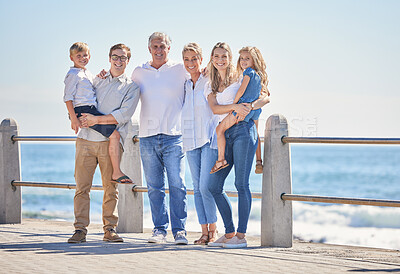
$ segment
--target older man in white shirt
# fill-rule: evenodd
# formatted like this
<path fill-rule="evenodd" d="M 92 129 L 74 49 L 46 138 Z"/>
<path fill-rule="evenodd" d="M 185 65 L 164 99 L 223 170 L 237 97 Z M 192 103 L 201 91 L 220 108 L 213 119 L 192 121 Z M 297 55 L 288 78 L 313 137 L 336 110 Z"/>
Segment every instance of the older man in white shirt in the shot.
<path fill-rule="evenodd" d="M 140 140 L 140 149 L 144 172 L 147 184 L 154 228 L 152 236 L 147 241 L 151 243 L 165 243 L 169 220 L 166 203 L 165 184 L 165 176 L 167 176 L 169 189 L 171 228 L 176 244 L 187 244 L 185 225 L 187 216 L 186 191 L 184 180 L 184 155 L 182 147 L 181 124 L 181 113 L 184 97 L 184 82 L 189 76 L 182 64 L 171 62 L 168 58 L 171 40 L 165 33 L 155 32 L 149 38 L 148 47 L 152 56 L 152 60 L 136 68 L 132 75 L 132 80 L 139 85 L 141 106 L 139 136 Z"/>

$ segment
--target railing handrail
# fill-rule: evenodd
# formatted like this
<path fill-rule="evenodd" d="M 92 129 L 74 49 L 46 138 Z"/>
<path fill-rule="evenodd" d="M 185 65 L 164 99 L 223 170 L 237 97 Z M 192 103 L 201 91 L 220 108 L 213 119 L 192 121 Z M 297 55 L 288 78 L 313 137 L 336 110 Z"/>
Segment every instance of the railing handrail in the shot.
<path fill-rule="evenodd" d="M 283 143 L 314 143 L 337 144 L 400 144 L 400 138 L 363 138 L 341 137 L 290 137 L 284 135 L 281 139 Z M 20 141 L 75 141 L 77 137 L 75 136 L 19 136 L 13 135 L 11 138 L 13 142 Z M 139 142 L 139 138 L 136 134 L 132 139 L 134 143 Z M 260 137 L 260 141 L 264 143 L 264 137 Z"/>
<path fill-rule="evenodd" d="M 13 142 L 20 141 L 76 141 L 77 136 L 19 136 L 13 135 L 12 134 L 11 139 Z M 135 143 L 139 142 L 139 137 L 136 135 L 132 137 L 132 141 Z"/>
<path fill-rule="evenodd" d="M 19 181 L 12 181 L 11 183 L 12 187 L 20 186 L 37 187 L 57 188 L 70 189 L 76 189 L 76 185 L 74 184 L 57 183 L 51 182 L 41 182 Z M 132 191 L 137 192 L 148 192 L 148 188 L 144 186 L 142 186 L 132 185 Z M 232 191 L 225 191 L 226 195 L 230 197 L 238 197 L 238 192 Z M 263 198 L 262 197 L 262 193 L 255 192 L 251 192 L 252 198 L 259 199 Z M 100 185 L 92 185 L 91 190 L 103 190 L 103 187 Z M 194 195 L 194 190 L 190 189 L 186 189 L 188 195 Z M 169 189 L 167 187 L 164 192 L 169 193 Z M 130 184 L 125 184 L 128 185 Z"/>
<path fill-rule="evenodd" d="M 285 201 L 302 201 L 306 202 L 327 203 L 345 204 L 358 205 L 378 206 L 393 207 L 400 207 L 400 200 L 373 199 L 361 198 L 336 197 L 320 196 L 314 195 L 310 195 L 290 194 L 282 193 L 281 199 Z"/>
<path fill-rule="evenodd" d="M 311 195 L 291 194 L 281 193 L 281 199 L 285 201 L 302 201 L 306 202 L 327 203 L 345 204 L 358 205 L 379 206 L 392 207 L 400 207 L 400 200 L 373 199 L 363 198 L 335 197 L 323 196 Z M 14 187 L 18 186 L 39 187 L 55 188 L 72 189 L 76 189 L 76 185 L 74 184 L 57 183 L 49 182 L 39 182 L 17 181 L 12 181 L 11 184 Z M 144 186 L 140 186 L 132 185 L 132 191 L 137 192 L 148 192 L 148 188 Z M 226 195 L 230 197 L 238 197 L 238 192 L 234 191 L 225 191 Z M 251 193 L 253 199 L 262 199 L 262 193 L 256 192 Z M 103 190 L 103 187 L 100 185 L 92 185 L 91 190 Z M 191 189 L 187 189 L 187 195 L 194 195 L 194 190 Z M 169 189 L 167 187 L 164 192 L 169 193 Z"/>
<path fill-rule="evenodd" d="M 337 137 L 289 137 L 284 135 L 281 139 L 283 143 L 314 143 L 337 144 L 400 144 L 400 138 L 359 138 Z"/>

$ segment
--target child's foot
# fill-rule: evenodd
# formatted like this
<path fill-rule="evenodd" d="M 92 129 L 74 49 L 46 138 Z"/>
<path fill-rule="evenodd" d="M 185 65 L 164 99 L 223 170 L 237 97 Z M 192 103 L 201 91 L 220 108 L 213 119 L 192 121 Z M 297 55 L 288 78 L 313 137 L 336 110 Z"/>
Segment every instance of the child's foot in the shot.
<path fill-rule="evenodd" d="M 122 174 L 117 174 L 112 176 L 112 181 L 116 182 L 117 183 L 126 184 L 133 183 L 131 179 L 127 176 L 125 174 L 121 173 Z"/>
<path fill-rule="evenodd" d="M 210 174 L 212 174 L 220 170 L 229 166 L 229 165 L 225 159 L 221 159 L 223 160 L 216 161 L 215 165 L 213 167 L 210 172 Z"/>
<path fill-rule="evenodd" d="M 255 173 L 257 174 L 261 174 L 263 173 L 263 169 L 262 160 L 257 160 L 256 163 Z"/>

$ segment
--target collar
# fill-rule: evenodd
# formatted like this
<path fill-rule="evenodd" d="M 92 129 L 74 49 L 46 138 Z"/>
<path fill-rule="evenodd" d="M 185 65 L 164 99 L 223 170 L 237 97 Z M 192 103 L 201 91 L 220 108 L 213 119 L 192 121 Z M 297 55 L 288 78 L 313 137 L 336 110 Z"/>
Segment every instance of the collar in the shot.
<path fill-rule="evenodd" d="M 70 70 L 75 70 L 82 71 L 80 70 L 85 71 L 87 70 L 85 69 L 73 67 L 70 67 Z"/>
<path fill-rule="evenodd" d="M 151 61 L 149 61 L 142 65 L 143 68 L 145 69 L 158 70 L 160 71 L 168 68 L 176 64 L 176 62 L 174 62 L 169 59 L 169 60 L 158 69 L 155 68 L 151 66 Z"/>
<path fill-rule="evenodd" d="M 104 77 L 110 81 L 114 80 L 112 79 L 118 79 L 121 83 L 122 81 L 122 83 L 127 81 L 128 79 L 125 73 L 124 73 L 117 77 L 112 77 L 111 73 L 110 72 L 109 70 Z"/>

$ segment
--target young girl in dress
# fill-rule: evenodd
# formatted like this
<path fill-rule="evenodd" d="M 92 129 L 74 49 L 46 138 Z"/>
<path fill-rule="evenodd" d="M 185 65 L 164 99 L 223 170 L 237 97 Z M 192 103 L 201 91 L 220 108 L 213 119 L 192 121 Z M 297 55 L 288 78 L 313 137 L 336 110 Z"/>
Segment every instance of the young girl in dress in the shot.
<path fill-rule="evenodd" d="M 260 97 L 260 93 L 266 93 L 269 97 L 269 92 L 267 88 L 268 81 L 265 62 L 259 50 L 255 47 L 244 47 L 239 52 L 240 55 L 237 66 L 237 70 L 239 75 L 243 72 L 243 78 L 242 83 L 234 99 L 234 103 L 252 103 Z M 238 118 L 236 113 L 232 112 L 222 120 L 220 124 L 216 127 L 218 150 L 218 159 L 215 164 L 210 173 L 214 173 L 228 166 L 229 165 L 225 159 L 225 148 L 226 142 L 225 135 L 225 131 L 237 123 Z M 253 110 L 253 104 L 251 104 L 251 112 L 245 117 L 244 121 L 248 122 L 251 118 L 254 121 L 258 131 L 258 119 L 262 109 L 257 109 Z M 262 164 L 260 143 L 259 141 L 256 153 L 256 174 L 262 173 Z"/>

